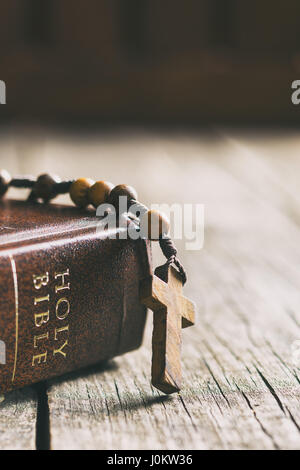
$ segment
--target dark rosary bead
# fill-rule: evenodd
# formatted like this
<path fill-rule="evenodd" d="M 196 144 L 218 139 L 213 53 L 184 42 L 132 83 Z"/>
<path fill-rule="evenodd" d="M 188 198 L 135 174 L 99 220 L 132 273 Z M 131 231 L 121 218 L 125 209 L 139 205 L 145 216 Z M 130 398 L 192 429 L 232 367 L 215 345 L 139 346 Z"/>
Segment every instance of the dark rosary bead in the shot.
<path fill-rule="evenodd" d="M 55 191 L 55 185 L 61 181 L 57 176 L 55 176 L 48 174 L 43 174 L 38 177 L 33 189 L 33 193 L 34 197 L 38 199 L 42 199 L 45 203 L 56 197 L 57 193 Z"/>
<path fill-rule="evenodd" d="M 108 202 L 113 205 L 116 209 L 119 207 L 119 199 L 122 195 L 123 197 L 127 197 L 127 208 L 129 207 L 132 201 L 137 201 L 138 197 L 136 190 L 131 186 L 124 184 L 120 184 L 122 185 L 118 185 L 113 188 L 108 199 Z"/>
<path fill-rule="evenodd" d="M 5 170 L 0 170 L 0 197 L 4 196 L 4 195 L 7 191 L 8 190 L 11 179 L 11 177 L 9 173 Z"/>

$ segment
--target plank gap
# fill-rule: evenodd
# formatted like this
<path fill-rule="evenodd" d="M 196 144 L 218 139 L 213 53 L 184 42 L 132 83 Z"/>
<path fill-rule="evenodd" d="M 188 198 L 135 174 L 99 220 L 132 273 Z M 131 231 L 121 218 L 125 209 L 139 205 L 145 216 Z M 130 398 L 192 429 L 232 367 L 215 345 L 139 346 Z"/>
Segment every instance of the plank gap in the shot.
<path fill-rule="evenodd" d="M 47 385 L 45 381 L 40 383 L 35 386 L 38 397 L 37 417 L 36 424 L 36 450 L 50 450 L 50 430 L 49 409 L 47 389 Z"/>

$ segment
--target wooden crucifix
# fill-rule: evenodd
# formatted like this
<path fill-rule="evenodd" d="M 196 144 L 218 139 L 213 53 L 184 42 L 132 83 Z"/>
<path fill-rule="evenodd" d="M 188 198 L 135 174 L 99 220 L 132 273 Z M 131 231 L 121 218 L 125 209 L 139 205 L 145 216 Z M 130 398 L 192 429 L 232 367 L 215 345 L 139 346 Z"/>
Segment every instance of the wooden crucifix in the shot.
<path fill-rule="evenodd" d="M 155 275 L 141 282 L 141 288 L 140 292 L 141 302 L 154 312 L 154 322 L 152 344 L 152 384 L 164 393 L 169 394 L 180 391 L 181 386 L 182 373 L 181 368 L 181 328 L 185 328 L 193 325 L 195 321 L 195 304 L 182 295 L 182 281 L 179 272 L 172 266 L 163 265 L 155 270 Z"/>

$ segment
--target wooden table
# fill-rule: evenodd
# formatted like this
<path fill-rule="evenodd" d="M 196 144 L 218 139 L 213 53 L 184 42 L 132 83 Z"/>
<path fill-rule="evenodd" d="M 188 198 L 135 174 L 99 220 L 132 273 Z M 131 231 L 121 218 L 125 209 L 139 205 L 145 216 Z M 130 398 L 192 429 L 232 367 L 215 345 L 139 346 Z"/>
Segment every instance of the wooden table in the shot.
<path fill-rule="evenodd" d="M 201 251 L 184 251 L 184 242 L 177 242 L 190 277 L 184 293 L 198 304 L 198 319 L 195 327 L 183 331 L 184 387 L 180 394 L 166 398 L 149 385 L 150 368 L 151 322 L 148 323 L 144 346 L 139 350 L 102 365 L 52 381 L 48 384 L 11 393 L 0 406 L 0 449 L 17 449 L 49 448 L 54 449 L 300 449 L 300 361 L 296 354 L 300 337 L 300 195 L 300 131 L 254 132 L 214 129 L 204 133 L 139 131 L 126 133 L 82 136 L 79 140 L 72 135 L 41 134 L 39 139 L 29 132 L 16 139 L 2 134 L 0 150 L 1 164 L 12 171 L 35 173 L 53 169 L 64 176 L 87 176 L 98 175 L 117 182 L 128 182 L 140 189 L 140 198 L 146 202 L 185 202 L 205 204 L 205 244 Z"/>

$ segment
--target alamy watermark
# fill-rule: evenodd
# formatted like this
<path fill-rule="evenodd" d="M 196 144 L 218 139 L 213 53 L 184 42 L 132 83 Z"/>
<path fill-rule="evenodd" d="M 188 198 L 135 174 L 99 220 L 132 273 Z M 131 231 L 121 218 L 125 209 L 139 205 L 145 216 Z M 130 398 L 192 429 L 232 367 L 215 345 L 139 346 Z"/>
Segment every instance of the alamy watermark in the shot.
<path fill-rule="evenodd" d="M 150 208 L 153 212 L 153 216 L 149 218 L 146 212 L 143 212 L 139 203 L 127 207 L 127 197 L 122 195 L 119 199 L 119 208 L 118 212 L 113 205 L 107 204 L 102 204 L 97 208 L 96 215 L 99 219 L 96 229 L 99 233 L 103 231 L 103 229 L 107 230 L 110 238 L 118 238 L 123 239 L 130 238 L 134 240 L 141 238 L 149 238 L 152 240 L 158 240 L 163 231 L 163 236 L 169 236 L 174 240 L 184 240 L 186 251 L 198 251 L 202 249 L 204 244 L 204 204 L 185 204 L 173 203 L 172 205 L 166 204 L 152 204 Z M 170 222 L 170 231 L 164 232 L 164 221 L 157 219 L 157 213 L 162 213 Z M 118 231 L 116 228 L 122 228 L 127 230 Z"/>
<path fill-rule="evenodd" d="M 0 80 L 0 104 L 6 104 L 6 85 L 4 81 L 2 80 Z"/>
<path fill-rule="evenodd" d="M 292 83 L 291 88 L 294 90 L 291 96 L 291 100 L 294 105 L 299 105 L 300 103 L 300 80 L 294 80 Z"/>

